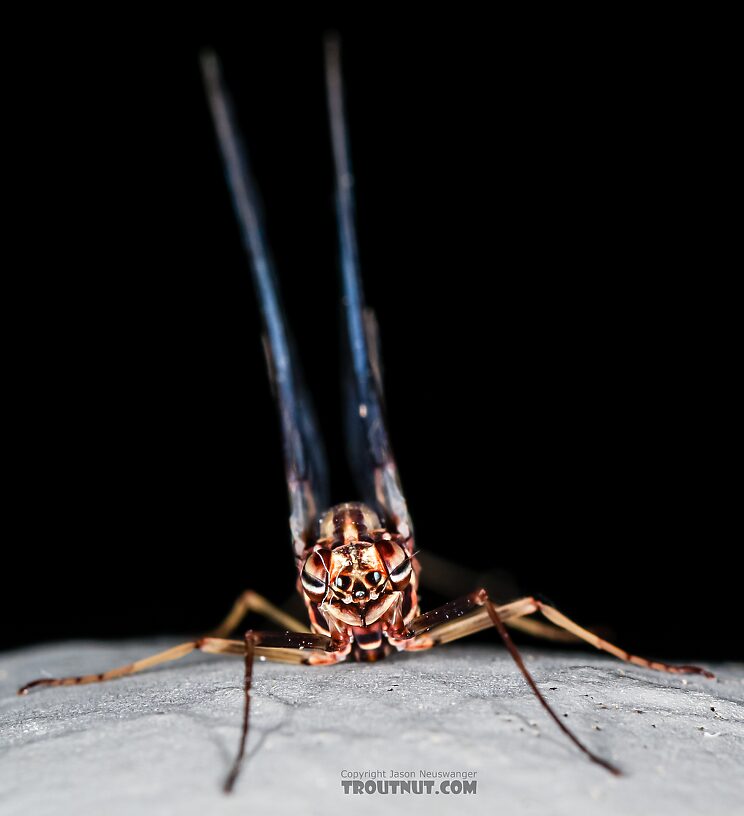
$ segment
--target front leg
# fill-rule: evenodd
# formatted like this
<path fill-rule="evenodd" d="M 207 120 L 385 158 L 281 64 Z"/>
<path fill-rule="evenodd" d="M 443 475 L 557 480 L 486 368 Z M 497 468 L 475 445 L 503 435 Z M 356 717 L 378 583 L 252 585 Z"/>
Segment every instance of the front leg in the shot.
<path fill-rule="evenodd" d="M 495 627 L 531 689 L 548 714 L 571 741 L 594 762 L 616 776 L 621 774 L 620 770 L 593 752 L 580 741 L 558 716 L 540 691 L 512 640 L 503 621 L 509 617 L 518 617 L 536 611 L 532 599 L 523 599 L 500 609 L 505 613 L 503 619 L 497 607 L 490 600 L 484 588 L 461 598 L 415 618 L 407 628 L 410 645 L 403 645 L 403 649 L 421 649 L 466 636 L 489 626 Z"/>
<path fill-rule="evenodd" d="M 410 649 L 425 648 L 464 637 L 491 626 L 495 628 L 531 689 L 548 714 L 569 739 L 594 762 L 616 775 L 621 774 L 617 768 L 594 753 L 581 742 L 557 715 L 539 689 L 512 640 L 504 624 L 511 618 L 519 618 L 539 611 L 556 625 L 567 630 L 598 648 L 609 652 L 623 660 L 652 669 L 674 673 L 696 673 L 714 677 L 708 670 L 693 666 L 676 666 L 646 659 L 631 654 L 603 640 L 579 626 L 550 606 L 530 597 L 523 598 L 509 604 L 497 606 L 491 601 L 485 589 L 481 589 L 415 618 L 406 628 L 407 642 L 403 639 L 397 648 Z"/>
<path fill-rule="evenodd" d="M 403 601 L 404 597 L 401 592 L 386 616 L 385 629 L 388 642 L 398 650 L 416 651 L 430 648 L 436 645 L 436 641 L 423 634 L 419 637 L 412 636 L 412 624 L 422 616 L 415 618 L 410 625 L 406 625 L 403 613 Z"/>
<path fill-rule="evenodd" d="M 233 789 L 241 768 L 248 737 L 250 712 L 250 701 L 254 661 L 256 656 L 273 661 L 323 665 L 334 664 L 345 660 L 351 648 L 350 642 L 340 642 L 323 635 L 292 632 L 269 632 L 248 630 L 244 638 L 244 702 L 242 726 L 239 748 L 231 770 L 224 784 L 224 793 L 230 793 Z"/>

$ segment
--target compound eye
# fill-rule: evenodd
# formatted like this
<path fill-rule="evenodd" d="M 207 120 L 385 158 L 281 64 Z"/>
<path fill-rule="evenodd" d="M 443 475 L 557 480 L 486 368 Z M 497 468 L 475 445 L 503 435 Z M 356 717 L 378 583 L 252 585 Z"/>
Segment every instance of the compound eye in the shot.
<path fill-rule="evenodd" d="M 405 549 L 400 544 L 391 541 L 387 541 L 377 545 L 379 551 L 385 563 L 391 582 L 396 590 L 401 590 L 405 588 L 411 579 L 412 571 L 411 559 Z"/>
<path fill-rule="evenodd" d="M 351 580 L 349 576 L 343 575 L 339 575 L 334 582 L 334 587 L 344 591 L 349 589 L 351 585 Z"/>
<path fill-rule="evenodd" d="M 407 558 L 393 570 L 390 573 L 392 581 L 398 582 L 408 577 L 411 571 L 411 566 L 410 559 Z"/>
<path fill-rule="evenodd" d="M 325 595 L 326 589 L 327 571 L 324 563 L 317 553 L 313 553 L 307 559 L 301 572 L 301 582 L 304 589 L 309 595 L 321 597 Z"/>

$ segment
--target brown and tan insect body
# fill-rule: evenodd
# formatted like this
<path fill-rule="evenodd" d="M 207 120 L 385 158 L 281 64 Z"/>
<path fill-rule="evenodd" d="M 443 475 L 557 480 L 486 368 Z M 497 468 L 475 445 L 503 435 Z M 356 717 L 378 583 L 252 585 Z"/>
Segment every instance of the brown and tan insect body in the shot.
<path fill-rule="evenodd" d="M 418 581 L 418 565 L 412 555 L 412 540 L 382 528 L 377 514 L 364 504 L 347 503 L 332 507 L 320 521 L 318 538 L 308 546 L 300 572 L 299 586 L 307 605 L 313 632 L 331 637 L 340 652 L 353 654 L 357 660 L 375 660 L 390 652 L 392 646 L 402 650 L 405 625 L 420 613 L 416 589 Z"/>

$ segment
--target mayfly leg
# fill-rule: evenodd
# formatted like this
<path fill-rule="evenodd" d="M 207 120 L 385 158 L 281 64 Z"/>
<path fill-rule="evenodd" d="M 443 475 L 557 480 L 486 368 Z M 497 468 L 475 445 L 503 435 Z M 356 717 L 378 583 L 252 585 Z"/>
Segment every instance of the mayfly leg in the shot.
<path fill-rule="evenodd" d="M 245 634 L 244 643 L 244 679 L 243 688 L 244 700 L 241 733 L 238 750 L 234 761 L 223 788 L 226 794 L 232 792 L 243 762 L 249 734 L 250 708 L 253 670 L 253 666 L 256 656 L 272 661 L 325 665 L 343 661 L 348 654 L 348 650 L 339 650 L 328 637 L 320 635 L 290 632 L 281 633 L 248 630 Z"/>
<path fill-rule="evenodd" d="M 145 658 L 100 673 L 58 678 L 42 678 L 29 682 L 18 690 L 18 695 L 25 695 L 33 688 L 78 685 L 103 682 L 134 674 L 161 664 L 177 660 L 197 650 L 214 654 L 243 654 L 244 646 L 243 641 L 204 637 L 193 641 L 183 643 Z"/>
<path fill-rule="evenodd" d="M 348 650 L 338 650 L 329 637 L 302 632 L 256 632 L 249 630 L 242 641 L 208 637 L 181 644 L 150 656 L 101 673 L 55 678 L 41 678 L 26 684 L 18 690 L 18 695 L 25 695 L 33 688 L 79 685 L 103 682 L 135 674 L 165 663 L 178 660 L 195 651 L 221 655 L 243 655 L 245 668 L 243 685 L 244 707 L 240 740 L 238 753 L 225 783 L 224 790 L 230 793 L 237 778 L 244 754 L 248 736 L 253 665 L 255 658 L 292 664 L 326 664 L 339 662 L 346 658 Z"/>
<path fill-rule="evenodd" d="M 572 621 L 553 607 L 532 597 L 525 597 L 511 603 L 499 606 L 493 603 L 485 589 L 481 589 L 421 615 L 408 625 L 406 635 L 408 641 L 401 644 L 402 648 L 416 650 L 454 641 L 491 627 L 496 629 L 527 683 L 549 715 L 574 744 L 594 762 L 616 775 L 620 773 L 617 768 L 591 751 L 565 724 L 557 715 L 538 688 L 519 651 L 513 642 L 504 624 L 535 613 L 540 612 L 554 624 L 585 640 L 601 650 L 609 652 L 620 659 L 649 669 L 676 674 L 699 674 L 709 678 L 715 677 L 712 673 L 701 667 L 684 665 L 680 666 L 646 659 L 630 653 L 600 638 Z"/>
<path fill-rule="evenodd" d="M 425 636 L 436 644 L 447 643 L 489 628 L 492 624 L 483 600 L 489 596 L 485 589 L 481 589 L 421 615 L 410 623 L 408 629 L 409 637 Z M 559 627 L 565 629 L 596 648 L 611 654 L 619 659 L 649 669 L 674 674 L 699 674 L 711 679 L 715 675 L 702 667 L 671 664 L 641 657 L 624 650 L 578 625 L 554 607 L 531 596 L 527 596 L 495 608 L 503 623 L 539 612 Z"/>
<path fill-rule="evenodd" d="M 423 551 L 417 556 L 421 565 L 421 586 L 425 589 L 431 589 L 445 597 L 455 597 L 466 594 L 472 587 L 480 585 L 486 588 L 490 597 L 514 597 L 518 595 L 515 583 L 503 570 L 493 570 L 489 572 L 478 571 L 435 553 L 428 551 Z M 532 637 L 562 643 L 577 643 L 581 639 L 576 635 L 551 623 L 527 618 L 514 617 L 506 621 L 507 625 Z"/>
<path fill-rule="evenodd" d="M 300 632 L 308 632 L 309 630 L 303 623 L 274 605 L 268 599 L 252 590 L 246 590 L 237 598 L 228 614 L 218 626 L 210 632 L 208 636 L 220 638 L 228 637 L 237 630 L 243 619 L 251 612 L 261 615 L 285 629 Z"/>
<path fill-rule="evenodd" d="M 519 651 L 513 642 L 497 611 L 495 606 L 483 590 L 480 597 L 494 626 L 497 630 L 503 642 L 522 674 L 525 680 L 542 706 L 560 729 L 590 760 L 604 768 L 614 775 L 621 775 L 621 770 L 589 749 L 565 724 L 559 717 L 540 690 L 528 669 Z"/>

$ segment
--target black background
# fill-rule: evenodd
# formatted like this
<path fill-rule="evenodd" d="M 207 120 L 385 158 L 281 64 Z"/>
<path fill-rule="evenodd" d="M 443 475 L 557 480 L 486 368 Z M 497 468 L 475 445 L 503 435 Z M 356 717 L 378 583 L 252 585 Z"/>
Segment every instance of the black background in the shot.
<path fill-rule="evenodd" d="M 420 547 L 482 572 L 506 569 L 521 592 L 542 593 L 582 623 L 604 626 L 628 649 L 680 659 L 740 657 L 729 620 L 741 591 L 731 565 L 742 541 L 727 525 L 737 495 L 728 472 L 732 431 L 729 326 L 715 303 L 726 296 L 711 279 L 710 142 L 702 141 L 694 63 L 658 55 L 653 41 L 614 39 L 602 27 L 589 39 L 471 25 L 435 28 L 347 25 L 341 21 L 350 131 L 357 186 L 359 243 L 367 296 L 380 321 L 390 428 Z M 11 284 L 7 374 L 9 507 L 4 549 L 2 641 L 6 647 L 53 639 L 204 631 L 216 623 L 242 588 L 251 587 L 282 603 L 294 588 L 279 433 L 261 352 L 259 316 L 224 181 L 199 75 L 198 51 L 211 43 L 222 57 L 265 203 L 269 235 L 306 376 L 312 387 L 334 474 L 334 500 L 354 499 L 344 459 L 338 367 L 339 316 L 332 169 L 323 85 L 322 36 L 331 19 L 293 26 L 239 26 L 228 20 L 132 33 L 107 25 L 93 36 L 69 27 L 19 39 L 5 102 L 9 155 L 6 278 Z M 429 592 L 425 607 L 447 599 Z"/>

